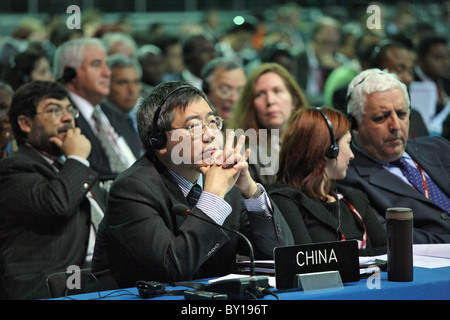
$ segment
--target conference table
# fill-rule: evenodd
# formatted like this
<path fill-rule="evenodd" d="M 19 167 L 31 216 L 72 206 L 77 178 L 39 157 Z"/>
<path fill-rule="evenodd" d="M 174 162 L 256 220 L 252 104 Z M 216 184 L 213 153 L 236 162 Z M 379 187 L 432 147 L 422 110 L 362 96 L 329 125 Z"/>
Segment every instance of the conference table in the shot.
<path fill-rule="evenodd" d="M 387 272 L 382 271 L 360 279 L 360 281 L 343 283 L 343 287 L 339 288 L 315 290 L 305 292 L 297 289 L 277 290 L 274 288 L 270 289 L 277 296 L 267 295 L 257 301 L 261 303 L 269 303 L 270 300 L 279 300 L 283 301 L 292 300 L 450 300 L 450 266 L 435 268 L 414 267 L 414 279 L 410 282 L 398 282 L 388 281 Z M 176 300 L 180 301 L 185 300 L 183 295 L 164 295 L 148 299 L 142 298 L 139 294 L 137 288 L 123 289 L 89 293 L 58 298 L 53 300 L 147 300 L 151 301 L 172 300 Z M 174 287 L 167 286 L 166 291 L 187 289 L 185 290 L 194 290 L 191 288 L 178 286 Z M 190 300 L 189 303 L 198 302 Z M 270 303 L 269 306 L 274 304 Z"/>

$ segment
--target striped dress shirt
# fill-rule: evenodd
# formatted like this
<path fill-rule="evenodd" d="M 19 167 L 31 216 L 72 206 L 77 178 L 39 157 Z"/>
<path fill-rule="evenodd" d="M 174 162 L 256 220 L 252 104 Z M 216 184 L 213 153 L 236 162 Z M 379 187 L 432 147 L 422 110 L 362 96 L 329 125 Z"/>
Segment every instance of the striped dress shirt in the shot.
<path fill-rule="evenodd" d="M 215 222 L 221 226 L 232 210 L 231 206 L 223 198 L 203 190 L 202 193 L 197 203 L 196 207 L 203 211 L 207 215 Z M 252 198 L 248 199 L 243 199 L 245 207 L 249 213 L 257 214 L 265 217 L 269 219 L 272 218 L 273 210 L 267 194 L 263 186 L 257 183 L 258 187 L 262 191 L 262 195 L 255 199 Z M 168 169 L 169 172 L 174 178 L 181 189 L 186 198 L 194 184 L 188 180 L 174 172 Z M 200 175 L 196 183 L 203 188 L 203 175 Z"/>

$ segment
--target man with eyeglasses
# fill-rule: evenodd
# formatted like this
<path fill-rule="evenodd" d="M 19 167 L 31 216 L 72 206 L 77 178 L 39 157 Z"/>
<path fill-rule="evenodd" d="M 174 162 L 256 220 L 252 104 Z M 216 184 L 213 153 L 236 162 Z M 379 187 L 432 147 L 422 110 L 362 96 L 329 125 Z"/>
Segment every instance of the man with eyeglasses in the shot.
<path fill-rule="evenodd" d="M 147 153 L 116 179 L 110 190 L 107 211 L 99 229 L 93 258 L 92 271 L 99 281 L 102 288 L 124 288 L 134 286 L 137 280 L 177 281 L 225 275 L 235 271 L 236 254 L 248 255 L 247 246 L 234 235 L 223 231 L 219 226 L 230 228 L 245 234 L 253 244 L 257 258 L 273 259 L 272 253 L 275 246 L 293 244 L 292 236 L 284 219 L 276 206 L 271 202 L 262 186 L 255 183 L 248 171 L 247 159 L 250 151 L 240 152 L 244 144 L 244 136 L 239 137 L 234 148 L 234 133 L 230 133 L 223 147 L 220 143 L 222 119 L 218 117 L 201 90 L 181 82 L 166 82 L 159 85 L 140 104 L 138 114 L 138 130 Z M 194 216 L 186 216 L 184 211 L 179 215 L 174 208 L 177 204 L 185 205 L 194 214 L 210 221 L 206 222 Z"/>
<path fill-rule="evenodd" d="M 214 59 L 205 65 L 202 71 L 202 89 L 207 96 L 212 105 L 216 108 L 217 115 L 221 117 L 225 123 L 230 116 L 231 115 L 233 106 L 239 97 L 241 91 L 246 81 L 246 74 L 241 64 L 229 58 L 220 57 Z"/>
<path fill-rule="evenodd" d="M 75 119 L 79 114 L 68 99 L 68 93 L 64 86 L 58 83 L 43 81 L 34 81 L 23 86 L 14 93 L 9 113 L 12 129 L 19 149 L 0 161 L 0 257 L 0 299 L 34 299 L 49 298 L 46 279 L 50 273 L 65 271 L 70 264 L 83 268 L 89 266 L 92 256 L 95 228 L 94 224 L 105 208 L 105 193 L 100 190 L 97 183 L 98 175 L 89 165 L 87 158 L 91 150 L 90 142 L 75 125 Z"/>

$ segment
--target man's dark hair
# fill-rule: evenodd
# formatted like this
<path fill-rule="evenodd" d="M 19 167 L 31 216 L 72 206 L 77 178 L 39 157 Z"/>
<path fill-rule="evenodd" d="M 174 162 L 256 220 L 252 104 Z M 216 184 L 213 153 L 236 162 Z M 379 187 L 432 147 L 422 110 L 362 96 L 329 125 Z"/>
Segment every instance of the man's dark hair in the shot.
<path fill-rule="evenodd" d="M 210 106 L 214 113 L 215 110 L 209 102 L 204 92 L 181 81 L 168 81 L 157 85 L 148 96 L 143 99 L 139 106 L 137 117 L 137 123 L 139 135 L 145 150 L 151 153 L 155 151 L 150 141 L 151 138 L 155 138 L 158 134 L 162 135 L 166 132 L 170 130 L 174 115 L 174 110 L 185 110 L 188 105 L 197 99 L 203 98 Z M 157 119 L 153 120 L 155 112 L 159 108 L 161 109 Z M 180 90 L 172 91 L 179 86 L 183 86 Z M 168 94 L 173 91 L 174 93 Z M 154 125 L 156 122 L 156 128 Z"/>
<path fill-rule="evenodd" d="M 9 118 L 11 123 L 11 127 L 18 145 L 22 145 L 26 142 L 27 134 L 22 131 L 18 123 L 18 118 L 21 114 L 32 118 L 36 113 L 37 107 L 42 99 L 53 98 L 58 100 L 62 100 L 69 97 L 67 89 L 62 84 L 57 82 L 41 81 L 33 81 L 18 88 L 14 93 L 9 111 Z"/>
<path fill-rule="evenodd" d="M 425 58 L 432 47 L 437 44 L 442 44 L 447 45 L 448 42 L 446 38 L 436 35 L 432 35 L 434 36 L 427 36 L 422 39 L 418 45 L 417 50 L 417 55 L 418 59 L 423 59 Z"/>

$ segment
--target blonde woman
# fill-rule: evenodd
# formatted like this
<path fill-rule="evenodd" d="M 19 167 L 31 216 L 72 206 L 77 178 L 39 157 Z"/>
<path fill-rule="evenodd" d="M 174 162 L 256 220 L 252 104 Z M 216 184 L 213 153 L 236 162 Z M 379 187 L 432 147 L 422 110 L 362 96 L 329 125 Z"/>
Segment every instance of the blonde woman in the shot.
<path fill-rule="evenodd" d="M 306 106 L 307 102 L 303 92 L 290 73 L 283 67 L 276 63 L 264 63 L 250 74 L 242 90 L 227 124 L 227 130 L 242 130 L 247 137 L 247 143 L 251 151 L 249 162 L 249 169 L 253 178 L 265 187 L 276 181 L 276 173 L 278 169 L 278 158 L 280 138 L 285 128 L 290 115 L 293 111 Z"/>

